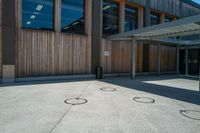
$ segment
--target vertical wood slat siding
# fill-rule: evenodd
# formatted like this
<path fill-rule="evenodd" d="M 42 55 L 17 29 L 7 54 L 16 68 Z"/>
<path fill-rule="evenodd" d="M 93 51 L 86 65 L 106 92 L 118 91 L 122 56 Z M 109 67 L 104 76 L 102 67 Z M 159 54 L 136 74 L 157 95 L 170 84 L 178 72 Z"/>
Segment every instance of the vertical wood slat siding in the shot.
<path fill-rule="evenodd" d="M 131 71 L 131 48 L 132 42 L 130 41 L 111 41 L 106 39 L 102 39 L 100 61 L 101 65 L 103 68 L 103 72 L 106 73 L 130 73 Z M 136 65 L 137 72 L 142 72 L 143 68 L 143 56 L 142 58 L 143 52 L 143 45 L 138 45 L 137 54 L 137 61 Z M 110 51 L 110 56 L 104 56 L 104 51 Z"/>
<path fill-rule="evenodd" d="M 180 4 L 179 0 L 153 0 L 149 1 L 151 2 L 151 8 L 157 10 L 167 13 L 174 15 L 179 16 L 179 2 Z"/>
<path fill-rule="evenodd" d="M 101 50 L 101 65 L 103 68 L 103 72 L 106 73 L 129 73 L 131 70 L 131 41 L 111 41 L 106 39 L 102 39 Z M 104 56 L 104 51 L 110 51 L 110 56 Z"/>
<path fill-rule="evenodd" d="M 128 0 L 128 2 L 133 3 L 134 3 L 144 6 L 146 5 L 146 0 Z"/>
<path fill-rule="evenodd" d="M 160 51 L 161 55 L 160 54 L 161 58 L 161 63 L 160 61 L 161 65 L 161 72 L 174 71 L 176 71 L 176 47 L 173 47 L 161 45 L 161 53 Z"/>
<path fill-rule="evenodd" d="M 177 71 L 176 70 L 176 48 L 174 47 L 167 46 L 161 45 L 160 52 L 160 68 L 161 72 Z M 150 45 L 149 54 L 149 72 L 157 72 L 157 45 Z"/>
<path fill-rule="evenodd" d="M 157 72 L 157 45 L 155 45 L 151 44 L 149 47 L 149 72 Z"/>
<path fill-rule="evenodd" d="M 18 42 L 16 48 L 17 52 L 16 53 L 16 77 L 22 77 L 45 76 L 65 75 L 84 74 L 89 74 L 90 72 L 88 64 L 90 64 L 87 54 L 92 49 L 88 49 L 87 38 L 86 36 L 76 35 L 71 35 L 52 32 L 45 31 L 27 30 L 19 30 L 18 37 Z"/>
<path fill-rule="evenodd" d="M 102 43 L 100 47 L 100 52 L 101 50 L 100 55 L 100 63 L 103 68 L 103 73 L 111 73 L 112 72 L 111 65 L 112 67 L 111 62 L 111 55 L 112 55 L 111 51 L 112 53 L 111 48 L 112 44 L 111 43 L 112 41 L 106 39 L 102 39 Z M 104 56 L 104 51 L 110 51 L 110 56 Z"/>
<path fill-rule="evenodd" d="M 138 44 L 137 49 L 137 59 L 136 70 L 139 74 L 139 72 L 143 72 L 143 54 L 144 56 L 143 51 L 143 44 Z"/>
<path fill-rule="evenodd" d="M 195 15 L 199 15 L 200 13 L 200 9 L 194 7 L 188 4 L 184 3 L 181 5 L 183 6 L 183 10 L 182 13 L 183 17 L 187 17 Z"/>
<path fill-rule="evenodd" d="M 179 7 L 180 9 L 179 4 L 180 6 L 180 0 L 150 0 L 151 6 L 150 6 L 151 8 L 162 12 L 167 13 L 171 15 L 180 16 Z M 200 14 L 200 9 L 197 8 L 193 6 L 186 3 L 183 3 L 183 7 L 182 11 L 183 17 L 184 17 Z M 145 7 L 146 5 L 146 4 L 145 0 L 129 0 L 127 1 L 133 3 L 138 4 Z"/>

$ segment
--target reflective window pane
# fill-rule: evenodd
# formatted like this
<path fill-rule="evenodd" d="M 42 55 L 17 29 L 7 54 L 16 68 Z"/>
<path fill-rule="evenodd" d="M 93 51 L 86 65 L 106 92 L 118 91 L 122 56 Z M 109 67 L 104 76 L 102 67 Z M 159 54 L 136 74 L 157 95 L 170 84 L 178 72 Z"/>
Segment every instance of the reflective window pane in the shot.
<path fill-rule="evenodd" d="M 138 21 L 137 9 L 129 6 L 127 5 L 126 4 L 125 13 L 125 31 L 129 31 L 137 29 L 137 25 L 138 25 L 137 21 Z"/>
<path fill-rule="evenodd" d="M 104 0 L 103 5 L 103 35 L 106 36 L 114 34 L 119 33 L 119 4 L 116 2 L 114 2 L 110 0 Z"/>
<path fill-rule="evenodd" d="M 151 12 L 150 17 L 151 26 L 154 25 L 160 24 L 160 18 L 159 14 L 157 14 L 153 12 Z"/>
<path fill-rule="evenodd" d="M 53 14 L 54 10 L 53 5 L 54 4 L 53 0 L 22 0 L 22 27 L 25 28 L 36 29 L 49 30 L 53 30 L 54 25 L 53 18 Z"/>
<path fill-rule="evenodd" d="M 61 21 L 62 28 L 62 32 L 65 32 L 77 34 L 85 34 L 85 16 L 84 9 L 85 0 L 62 0 L 62 17 Z"/>

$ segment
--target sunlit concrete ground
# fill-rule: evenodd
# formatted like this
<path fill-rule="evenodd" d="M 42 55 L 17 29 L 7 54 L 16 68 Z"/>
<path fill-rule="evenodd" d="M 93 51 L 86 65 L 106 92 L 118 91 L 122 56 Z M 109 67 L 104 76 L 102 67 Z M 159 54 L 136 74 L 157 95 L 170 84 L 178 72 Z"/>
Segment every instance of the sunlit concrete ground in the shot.
<path fill-rule="evenodd" d="M 200 129 L 200 116 L 200 112 L 188 112 L 184 113 L 189 117 L 185 117 L 180 114 L 180 110 L 189 110 L 200 111 L 200 93 L 198 93 L 198 80 L 184 79 L 180 77 L 168 76 L 163 76 L 161 77 L 138 77 L 134 80 L 131 80 L 127 77 L 107 78 L 100 81 L 94 80 L 50 83 L 34 84 L 33 83 L 0 87 L 0 133 L 198 133 Z M 80 97 L 88 100 L 87 104 L 77 105 L 69 105 L 64 102 L 67 98 Z M 141 103 L 133 101 L 133 97 L 147 97 L 155 99 L 155 103 Z M 101 87 L 109 87 L 116 88 L 116 91 L 111 92 L 101 91 Z"/>

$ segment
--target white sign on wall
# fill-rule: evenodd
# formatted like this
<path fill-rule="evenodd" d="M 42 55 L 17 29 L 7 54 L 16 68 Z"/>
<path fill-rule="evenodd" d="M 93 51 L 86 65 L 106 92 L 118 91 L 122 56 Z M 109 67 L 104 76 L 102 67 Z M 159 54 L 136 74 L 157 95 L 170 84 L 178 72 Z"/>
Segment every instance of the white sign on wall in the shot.
<path fill-rule="evenodd" d="M 110 56 L 110 51 L 104 51 L 104 56 Z"/>

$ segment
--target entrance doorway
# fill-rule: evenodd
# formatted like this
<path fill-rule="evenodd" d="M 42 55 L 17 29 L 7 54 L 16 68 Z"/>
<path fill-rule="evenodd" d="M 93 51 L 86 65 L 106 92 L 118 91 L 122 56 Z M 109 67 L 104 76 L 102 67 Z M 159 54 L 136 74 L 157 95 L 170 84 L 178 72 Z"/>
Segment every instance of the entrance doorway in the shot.
<path fill-rule="evenodd" d="M 200 49 L 189 49 L 188 52 L 188 75 L 194 76 L 198 76 L 199 74 L 200 57 Z M 186 74 L 186 63 L 185 65 L 186 61 L 186 50 L 180 50 L 180 73 L 182 74 Z"/>

